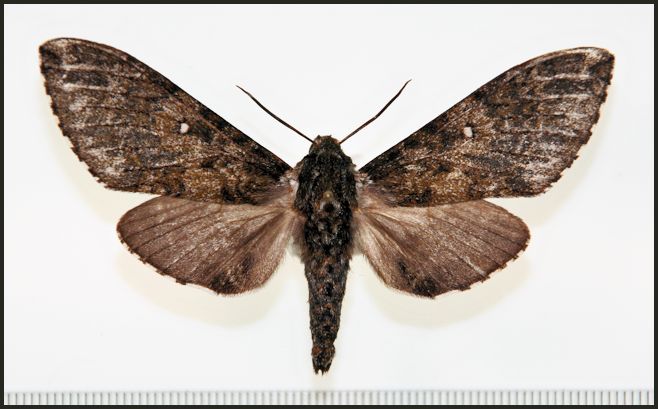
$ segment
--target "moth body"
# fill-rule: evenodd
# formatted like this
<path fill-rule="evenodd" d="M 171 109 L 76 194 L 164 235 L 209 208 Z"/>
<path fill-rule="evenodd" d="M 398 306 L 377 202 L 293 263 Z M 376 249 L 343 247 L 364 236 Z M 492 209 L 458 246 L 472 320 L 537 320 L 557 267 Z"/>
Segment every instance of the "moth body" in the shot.
<path fill-rule="evenodd" d="M 354 247 L 364 255 L 381 281 L 391 288 L 416 296 L 432 298 L 449 291 L 466 290 L 513 260 L 527 245 L 530 235 L 525 222 L 498 206 L 484 200 L 488 198 L 534 196 L 547 190 L 576 159 L 579 149 L 589 140 L 612 77 L 615 56 L 603 48 L 585 47 L 562 50 L 538 56 L 499 75 L 358 170 L 339 145 L 373 121 L 400 95 L 404 87 L 373 117 L 340 141 L 325 135 L 312 140 L 269 111 L 246 91 L 242 90 L 275 119 L 313 144 L 308 154 L 293 168 L 146 64 L 115 48 L 81 39 L 61 38 L 42 43 L 39 51 L 46 88 L 63 134 L 73 143 L 73 150 L 96 178 L 110 189 L 159 195 L 127 212 L 116 225 L 120 238 L 131 251 L 162 274 L 224 294 L 240 294 L 263 286 L 279 266 L 291 237 L 299 248 L 308 282 L 313 366 L 316 372 L 328 372 L 333 358 L 349 262 Z"/>
<path fill-rule="evenodd" d="M 341 306 L 345 290 L 346 278 L 353 246 L 352 217 L 356 204 L 356 189 L 354 165 L 349 157 L 344 154 L 337 141 L 328 135 L 316 138 L 307 156 L 297 165 L 298 173 L 298 187 L 293 207 L 300 213 L 303 223 L 295 240 L 296 244 L 300 248 L 309 290 L 310 322 L 313 343 L 312 354 L 314 370 L 325 372 L 329 370 L 335 351 L 333 344 L 339 329 Z"/>

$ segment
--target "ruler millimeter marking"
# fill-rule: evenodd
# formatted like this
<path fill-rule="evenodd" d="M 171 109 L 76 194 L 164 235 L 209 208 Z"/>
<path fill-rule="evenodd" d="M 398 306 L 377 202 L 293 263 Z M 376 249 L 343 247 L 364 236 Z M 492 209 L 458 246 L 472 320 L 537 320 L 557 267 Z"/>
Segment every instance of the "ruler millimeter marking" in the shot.
<path fill-rule="evenodd" d="M 167 405 L 270 404 L 288 405 L 317 404 L 372 404 L 389 405 L 418 404 L 447 405 L 451 404 L 482 405 L 488 404 L 515 405 L 577 404 L 582 405 L 654 405 L 653 389 L 649 390 L 511 390 L 499 391 L 487 390 L 475 391 L 471 390 L 455 391 L 440 390 L 366 391 L 189 391 L 164 392 L 160 391 L 128 392 L 4 392 L 4 405 L 141 405 L 152 405 L 163 404 Z"/>

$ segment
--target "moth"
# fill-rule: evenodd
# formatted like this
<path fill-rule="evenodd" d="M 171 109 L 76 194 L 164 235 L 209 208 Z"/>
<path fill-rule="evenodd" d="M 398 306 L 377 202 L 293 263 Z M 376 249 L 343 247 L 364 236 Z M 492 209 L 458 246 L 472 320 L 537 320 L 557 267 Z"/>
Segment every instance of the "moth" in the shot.
<path fill-rule="evenodd" d="M 197 284 L 220 294 L 239 294 L 262 286 L 276 270 L 291 239 L 300 251 L 308 284 L 314 372 L 327 372 L 332 362 L 350 259 L 355 251 L 361 251 L 385 285 L 413 295 L 430 298 L 454 290 L 466 290 L 515 258 L 528 244 L 529 232 L 523 221 L 485 198 L 533 196 L 546 191 L 574 161 L 581 146 L 588 141 L 611 80 L 615 57 L 603 48 L 574 48 L 542 55 L 504 72 L 358 170 L 340 144 L 378 117 L 402 93 L 402 88 L 379 113 L 340 141 L 330 136 L 308 138 L 252 98 L 265 112 L 312 143 L 307 155 L 293 168 L 154 70 L 124 52 L 105 45 L 79 39 L 58 38 L 39 46 L 41 69 L 62 133 L 72 141 L 72 150 L 98 180 L 110 189 L 159 195 L 126 213 L 116 226 L 121 240 L 143 261 L 183 284 Z"/>

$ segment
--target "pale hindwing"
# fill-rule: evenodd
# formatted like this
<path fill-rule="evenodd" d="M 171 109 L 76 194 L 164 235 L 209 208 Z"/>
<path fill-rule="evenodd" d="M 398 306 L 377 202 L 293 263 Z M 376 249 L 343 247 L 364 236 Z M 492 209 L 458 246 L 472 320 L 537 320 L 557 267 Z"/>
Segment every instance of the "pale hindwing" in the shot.
<path fill-rule="evenodd" d="M 360 207 L 354 214 L 356 244 L 382 280 L 391 287 L 420 296 L 431 297 L 454 289 L 465 290 L 475 283 L 487 279 L 490 273 L 499 269 L 526 247 L 530 234 L 523 221 L 499 207 L 483 200 L 428 207 L 388 207 L 382 201 L 365 199 L 361 196 Z"/>
<path fill-rule="evenodd" d="M 155 267 L 161 274 L 171 276 L 181 283 L 191 283 L 206 287 L 218 293 L 227 294 L 241 293 L 262 286 L 275 270 L 282 259 L 285 249 L 297 222 L 296 216 L 288 203 L 277 203 L 265 205 L 226 205 L 199 202 L 169 197 L 157 197 L 127 212 L 118 223 L 117 229 L 123 242 L 145 262 Z"/>
<path fill-rule="evenodd" d="M 370 162 L 360 170 L 398 206 L 429 206 L 495 197 L 531 196 L 543 192 L 559 179 L 563 170 L 571 165 L 582 145 L 588 141 L 592 127 L 599 119 L 599 108 L 606 98 L 607 88 L 611 81 L 614 58 L 608 51 L 596 48 L 578 48 L 546 54 L 511 69 L 494 79 L 402 141 Z"/>

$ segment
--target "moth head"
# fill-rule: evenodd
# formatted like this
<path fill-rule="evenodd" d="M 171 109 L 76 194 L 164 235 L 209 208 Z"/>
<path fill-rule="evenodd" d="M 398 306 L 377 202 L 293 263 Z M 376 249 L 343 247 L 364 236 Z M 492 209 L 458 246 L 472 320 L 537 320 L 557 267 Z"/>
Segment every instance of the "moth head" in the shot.
<path fill-rule="evenodd" d="M 319 145 L 327 143 L 338 144 L 338 141 L 330 135 L 319 135 L 314 138 L 313 143 L 315 145 Z"/>
<path fill-rule="evenodd" d="M 319 135 L 314 139 L 309 151 L 311 153 L 320 151 L 335 150 L 341 150 L 340 146 L 339 141 L 334 138 L 330 135 L 323 136 Z"/>

